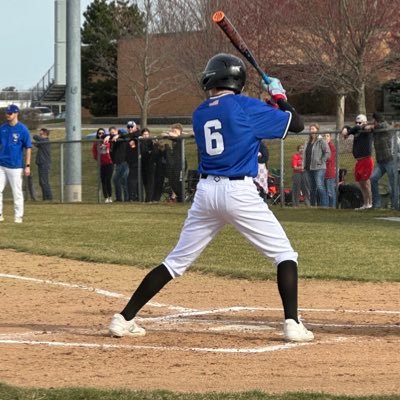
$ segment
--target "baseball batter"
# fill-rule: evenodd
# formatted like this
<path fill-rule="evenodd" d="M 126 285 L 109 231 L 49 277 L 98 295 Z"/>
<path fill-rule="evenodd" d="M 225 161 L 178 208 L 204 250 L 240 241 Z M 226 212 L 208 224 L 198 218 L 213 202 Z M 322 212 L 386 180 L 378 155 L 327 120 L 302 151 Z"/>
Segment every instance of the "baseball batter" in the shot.
<path fill-rule="evenodd" d="M 14 205 L 15 223 L 22 223 L 24 212 L 24 200 L 22 187 L 23 175 L 30 176 L 30 171 L 31 151 L 32 145 L 28 128 L 22 123 L 18 121 L 18 116 L 20 111 L 18 105 L 12 104 L 6 108 L 6 116 L 7 122 L 0 126 L 0 222 L 4 221 L 3 210 L 3 193 L 5 186 L 8 181 L 12 190 Z M 25 163 L 24 160 L 24 148 L 25 150 Z"/>
<path fill-rule="evenodd" d="M 297 254 L 293 249 L 281 225 L 259 195 L 253 180 L 258 171 L 257 160 L 261 139 L 284 139 L 288 131 L 300 132 L 305 128 L 302 119 L 287 101 L 285 92 L 279 80 L 274 78 L 266 88 L 272 99 L 279 106 L 279 110 L 257 99 L 241 95 L 246 79 L 246 67 L 241 59 L 233 55 L 220 53 L 214 56 L 208 62 L 201 80 L 202 88 L 211 95 L 193 112 L 193 127 L 201 161 L 198 170 L 201 175 L 193 203 L 185 222 L 177 245 L 161 264 L 147 274 L 121 313 L 113 315 L 109 328 L 111 336 L 142 336 L 146 331 L 135 323 L 134 318 L 140 309 L 172 279 L 181 276 L 203 251 L 208 244 L 226 224 L 231 224 L 263 254 L 274 263 L 277 269 L 277 282 L 284 310 L 284 339 L 299 342 L 313 340 L 314 336 L 298 319 L 298 295 Z"/>

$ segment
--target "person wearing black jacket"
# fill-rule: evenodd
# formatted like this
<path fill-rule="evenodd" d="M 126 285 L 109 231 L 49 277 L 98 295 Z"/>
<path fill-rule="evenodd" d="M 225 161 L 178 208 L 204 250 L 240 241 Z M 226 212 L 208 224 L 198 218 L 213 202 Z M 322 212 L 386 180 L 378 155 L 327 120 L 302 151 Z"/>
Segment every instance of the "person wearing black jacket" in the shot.
<path fill-rule="evenodd" d="M 185 174 L 187 169 L 187 162 L 185 158 L 184 162 L 184 166 L 182 169 L 182 149 L 183 141 L 182 140 L 183 126 L 179 123 L 171 125 L 169 132 L 163 136 L 171 140 L 171 144 L 165 144 L 166 170 L 166 174 L 172 191 L 171 196 L 171 200 L 181 202 L 183 202 L 182 182 L 185 178 Z"/>
<path fill-rule="evenodd" d="M 372 204 L 373 208 L 381 208 L 381 197 L 379 191 L 379 181 L 386 173 L 388 178 L 391 202 L 391 208 L 398 210 L 399 208 L 399 189 L 397 179 L 397 167 L 395 157 L 396 136 L 394 131 L 390 129 L 389 125 L 382 114 L 378 112 L 373 112 L 373 123 L 369 127 L 373 134 L 374 147 L 375 151 L 376 164 L 371 177 Z"/>
<path fill-rule="evenodd" d="M 128 199 L 130 201 L 139 201 L 138 188 L 139 166 L 138 138 L 138 129 L 136 125 L 128 127 L 129 132 L 128 137 L 128 144 L 126 150 L 126 159 L 129 169 L 128 178 L 127 176 Z"/>
<path fill-rule="evenodd" d="M 346 126 L 343 128 L 341 133 L 346 140 L 352 134 L 354 137 L 352 152 L 356 160 L 355 171 L 355 181 L 359 183 L 363 198 L 363 205 L 356 210 L 363 210 L 372 208 L 372 198 L 370 177 L 371 177 L 374 165 L 372 157 L 372 133 L 367 129 L 367 119 L 365 115 L 361 114 L 356 117 L 356 118 L 354 127 Z"/>
<path fill-rule="evenodd" d="M 144 188 L 145 194 L 145 202 L 152 202 L 154 199 L 154 191 L 155 169 L 155 161 L 153 148 L 154 144 L 152 140 L 150 140 L 150 130 L 147 128 L 143 128 L 140 133 L 139 139 L 141 140 L 140 144 L 141 158 L 141 167 L 142 180 Z"/>
<path fill-rule="evenodd" d="M 51 146 L 49 142 L 49 137 L 50 131 L 45 128 L 41 128 L 38 136 L 34 134 L 33 139 L 38 150 L 36 156 L 36 163 L 38 167 L 39 182 L 42 192 L 42 197 L 43 201 L 49 201 L 53 200 L 53 196 L 49 180 L 49 174 L 52 162 L 51 157 Z"/>
<path fill-rule="evenodd" d="M 129 200 L 128 192 L 127 181 L 129 170 L 128 164 L 126 158 L 128 143 L 127 139 L 127 135 L 124 131 L 118 130 L 115 126 L 109 128 L 111 147 L 111 156 L 114 166 L 115 164 L 114 170 L 113 181 L 115 189 L 116 198 L 115 201 L 120 202 Z"/>

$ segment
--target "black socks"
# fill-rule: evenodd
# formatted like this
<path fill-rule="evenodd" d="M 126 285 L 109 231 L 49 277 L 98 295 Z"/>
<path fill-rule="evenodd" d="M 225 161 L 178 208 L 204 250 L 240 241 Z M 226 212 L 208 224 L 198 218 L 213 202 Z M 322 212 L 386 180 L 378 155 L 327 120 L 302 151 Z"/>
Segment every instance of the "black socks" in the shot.
<path fill-rule="evenodd" d="M 149 272 L 142 281 L 121 313 L 127 321 L 132 320 L 136 316 L 137 312 L 167 284 L 173 278 L 163 263 Z"/>
<path fill-rule="evenodd" d="M 127 321 L 132 320 L 141 308 L 157 294 L 169 281 L 173 279 L 171 275 L 163 263 L 149 272 L 142 281 L 121 313 Z M 287 260 L 280 263 L 277 267 L 277 281 L 279 293 L 281 297 L 284 310 L 285 319 L 292 319 L 298 322 L 298 282 L 297 263 L 291 260 Z"/>
<path fill-rule="evenodd" d="M 285 319 L 294 319 L 298 324 L 298 277 L 297 266 L 296 262 L 291 260 L 287 260 L 282 262 L 278 264 L 277 269 L 277 277 L 278 289 L 282 300 L 284 311 Z"/>

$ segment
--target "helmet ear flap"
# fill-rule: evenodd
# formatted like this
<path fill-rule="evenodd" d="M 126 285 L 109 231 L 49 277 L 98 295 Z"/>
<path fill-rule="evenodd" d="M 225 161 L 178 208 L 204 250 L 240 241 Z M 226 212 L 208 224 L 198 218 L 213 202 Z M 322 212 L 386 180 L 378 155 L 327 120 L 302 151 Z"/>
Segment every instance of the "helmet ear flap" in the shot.
<path fill-rule="evenodd" d="M 221 53 L 212 57 L 208 62 L 202 76 L 201 82 L 202 88 L 206 91 L 215 88 L 228 89 L 233 91 L 237 94 L 241 93 L 246 81 L 246 67 L 244 63 L 240 58 L 230 54 Z"/>

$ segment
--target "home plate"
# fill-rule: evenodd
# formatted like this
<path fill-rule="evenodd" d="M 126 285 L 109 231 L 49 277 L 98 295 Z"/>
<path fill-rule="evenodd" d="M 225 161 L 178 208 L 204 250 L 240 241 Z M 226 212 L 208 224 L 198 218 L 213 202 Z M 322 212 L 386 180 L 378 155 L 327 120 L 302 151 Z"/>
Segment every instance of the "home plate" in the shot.
<path fill-rule="evenodd" d="M 378 217 L 375 219 L 387 220 L 389 221 L 400 222 L 400 217 Z"/>
<path fill-rule="evenodd" d="M 266 325 L 262 326 L 248 325 L 223 325 L 225 326 L 211 327 L 207 330 L 214 331 L 234 331 L 238 332 L 253 331 L 258 331 L 275 330 L 275 328 Z"/>

